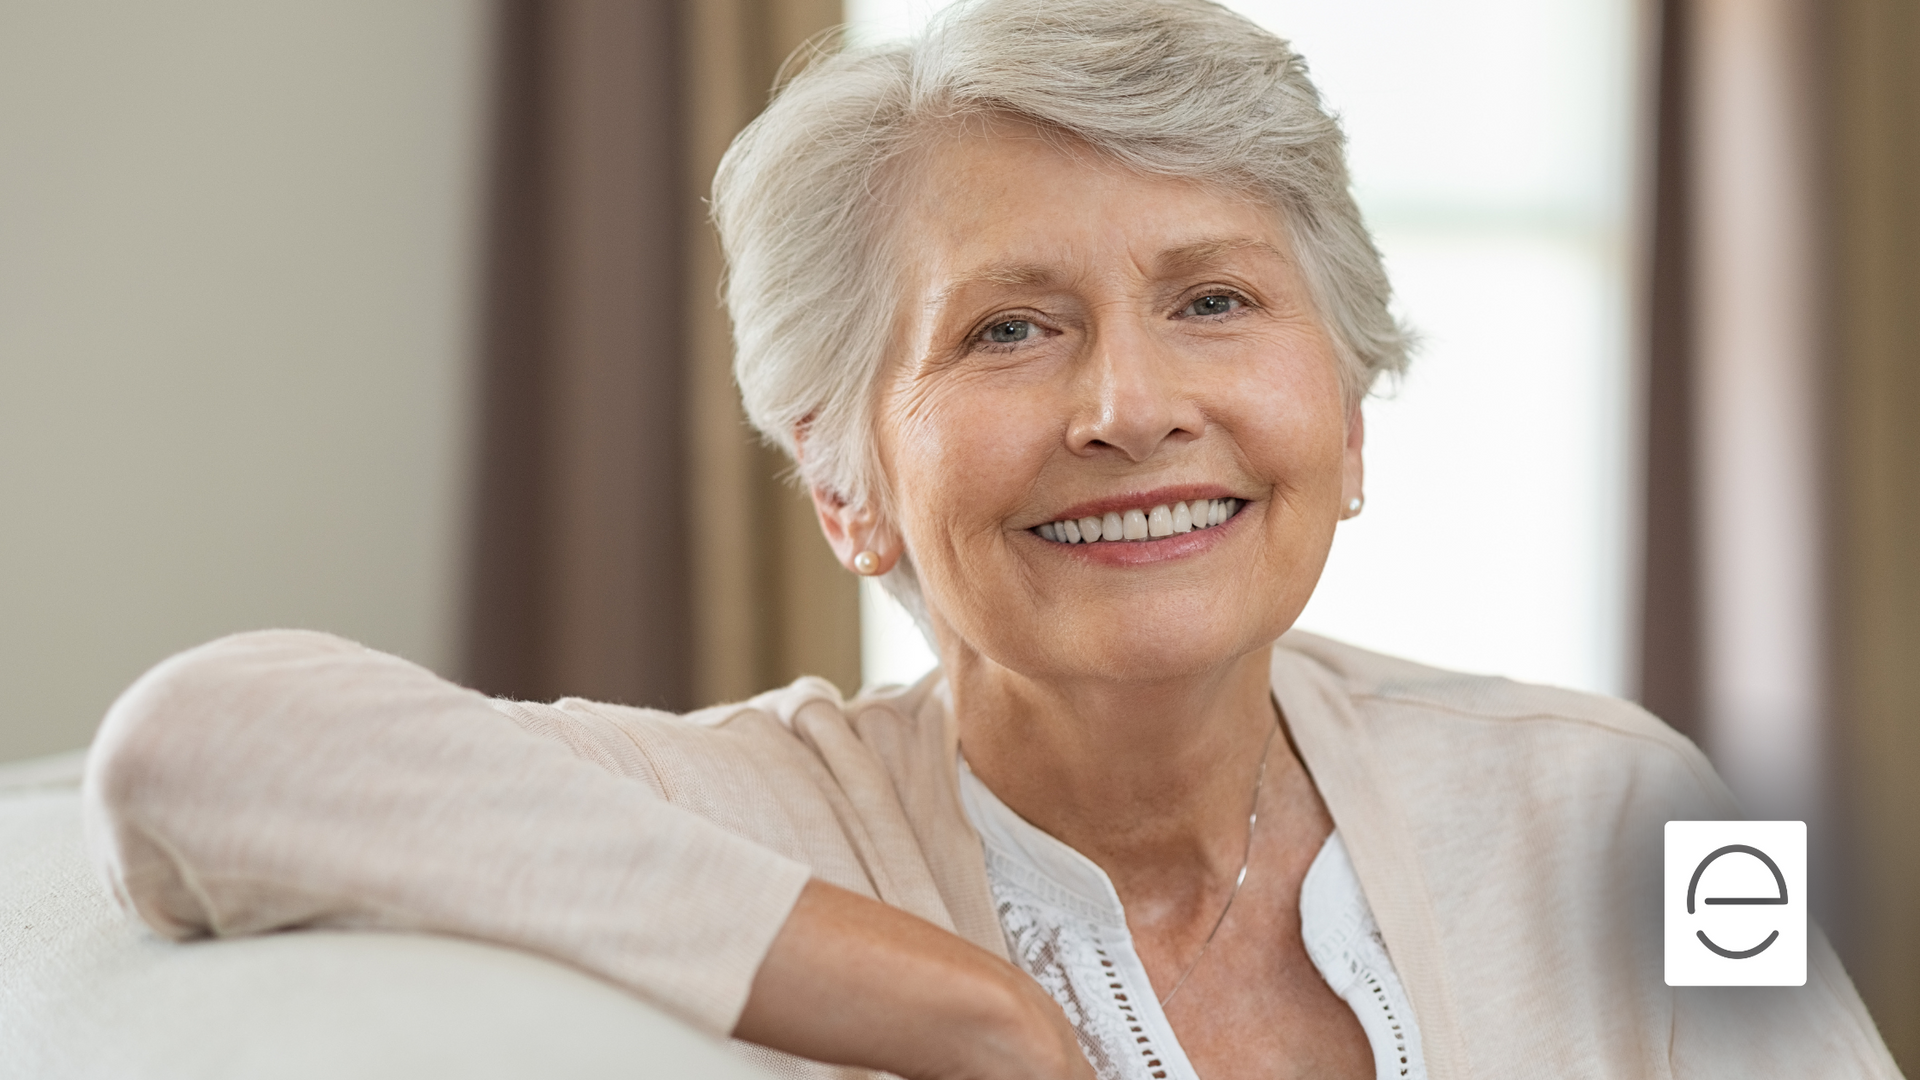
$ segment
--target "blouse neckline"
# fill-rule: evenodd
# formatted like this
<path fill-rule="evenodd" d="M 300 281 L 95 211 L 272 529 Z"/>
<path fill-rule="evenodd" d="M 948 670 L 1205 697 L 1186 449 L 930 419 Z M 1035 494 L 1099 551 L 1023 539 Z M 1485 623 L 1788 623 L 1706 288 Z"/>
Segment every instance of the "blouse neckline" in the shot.
<path fill-rule="evenodd" d="M 985 849 L 989 881 L 1012 960 L 1043 984 L 1061 1004 L 1102 1080 L 1197 1080 L 1133 946 L 1123 904 L 1105 872 L 1088 857 L 1019 816 L 978 779 L 961 756 L 958 763 L 961 802 Z M 1303 881 L 1300 907 L 1303 937 L 1310 958 L 1327 984 L 1354 1010 L 1369 1041 L 1378 1080 L 1424 1080 L 1426 1075 L 1414 1016 L 1337 829 L 1324 840 Z"/>

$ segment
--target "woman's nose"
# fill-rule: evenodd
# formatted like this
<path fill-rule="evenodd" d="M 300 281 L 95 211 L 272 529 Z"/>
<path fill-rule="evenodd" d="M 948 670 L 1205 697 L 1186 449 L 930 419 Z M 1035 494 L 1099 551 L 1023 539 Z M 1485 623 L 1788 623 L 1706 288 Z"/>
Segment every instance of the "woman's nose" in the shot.
<path fill-rule="evenodd" d="M 1087 355 L 1078 367 L 1075 392 L 1077 412 L 1068 432 L 1069 447 L 1076 453 L 1093 453 L 1103 448 L 1117 451 L 1136 463 L 1148 459 L 1170 439 L 1198 436 L 1204 423 L 1200 409 L 1178 377 L 1176 357 L 1148 329 L 1131 320 L 1115 320 L 1121 324 L 1099 327 L 1089 342 Z"/>

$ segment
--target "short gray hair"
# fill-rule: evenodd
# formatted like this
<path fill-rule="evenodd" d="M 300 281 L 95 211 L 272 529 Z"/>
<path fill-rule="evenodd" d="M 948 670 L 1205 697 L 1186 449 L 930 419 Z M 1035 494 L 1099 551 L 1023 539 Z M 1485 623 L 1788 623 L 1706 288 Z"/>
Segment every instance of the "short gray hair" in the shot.
<path fill-rule="evenodd" d="M 750 422 L 797 461 L 802 481 L 890 514 L 874 441 L 874 394 L 898 297 L 892 287 L 888 165 L 953 124 L 984 115 L 1013 116 L 1066 135 L 1142 174 L 1187 178 L 1245 194 L 1279 211 L 1339 358 L 1348 401 L 1358 402 L 1381 374 L 1404 371 L 1411 337 L 1389 310 L 1390 289 L 1382 263 L 1350 194 L 1341 129 L 1323 107 L 1302 58 L 1276 36 L 1208 0 L 961 0 L 910 41 L 865 48 L 817 50 L 727 151 L 714 181 L 712 208 L 729 265 L 726 294 L 736 348 L 734 370 Z M 890 579 L 890 590 L 916 608 L 915 582 Z"/>

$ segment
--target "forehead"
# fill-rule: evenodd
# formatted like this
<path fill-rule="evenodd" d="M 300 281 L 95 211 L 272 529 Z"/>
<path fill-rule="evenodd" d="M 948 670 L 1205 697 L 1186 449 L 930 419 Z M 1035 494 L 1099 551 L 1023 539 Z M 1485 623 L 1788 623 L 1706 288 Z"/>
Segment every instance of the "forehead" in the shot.
<path fill-rule="evenodd" d="M 903 263 L 921 285 L 941 292 L 943 279 L 962 277 L 1019 285 L 1072 268 L 1084 272 L 1121 261 L 1142 272 L 1252 255 L 1287 257 L 1286 229 L 1280 213 L 1243 193 L 1190 179 L 1148 174 L 1127 167 L 1073 137 L 1013 119 L 981 118 L 934 133 L 902 166 L 897 178 L 900 210 L 892 233 Z"/>

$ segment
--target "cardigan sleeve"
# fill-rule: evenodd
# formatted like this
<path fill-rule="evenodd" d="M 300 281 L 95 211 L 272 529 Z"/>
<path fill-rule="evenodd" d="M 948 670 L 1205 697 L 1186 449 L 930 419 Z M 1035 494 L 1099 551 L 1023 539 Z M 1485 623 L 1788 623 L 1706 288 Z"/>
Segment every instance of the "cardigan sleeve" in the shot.
<path fill-rule="evenodd" d="M 1800 987 L 1687 987 L 1674 989 L 1674 1028 L 1671 1045 L 1672 1075 L 1678 1080 L 1698 1078 L 1777 1078 L 1781 1080 L 1813 1076 L 1862 1080 L 1900 1080 L 1900 1072 L 1828 941 L 1809 921 L 1807 983 Z"/>
<path fill-rule="evenodd" d="M 178 655 L 144 675 L 112 706 L 90 754 L 84 797 L 89 848 L 120 903 L 172 939 L 247 934 L 294 927 L 371 928 L 446 933 L 520 947 L 576 965 L 634 991 L 711 1033 L 725 1035 L 736 1023 L 755 972 L 810 876 L 809 868 L 663 799 L 641 756 L 556 709 L 516 707 L 453 685 L 416 665 L 321 633 L 272 630 L 226 638 Z"/>

